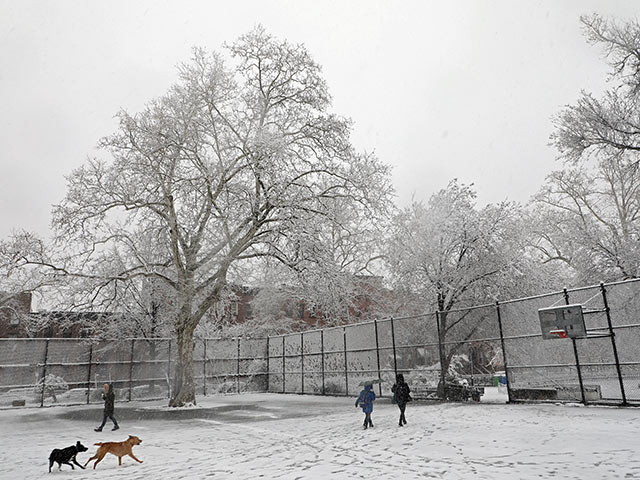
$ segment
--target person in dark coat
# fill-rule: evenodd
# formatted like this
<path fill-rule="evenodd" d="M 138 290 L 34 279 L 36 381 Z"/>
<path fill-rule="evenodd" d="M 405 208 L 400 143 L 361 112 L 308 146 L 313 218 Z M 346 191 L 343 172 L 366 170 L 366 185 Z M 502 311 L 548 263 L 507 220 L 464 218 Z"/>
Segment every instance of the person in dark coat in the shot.
<path fill-rule="evenodd" d="M 114 425 L 112 429 L 114 431 L 119 429 L 119 426 L 114 416 L 115 395 L 112 384 L 104 384 L 104 393 L 101 395 L 105 403 L 104 407 L 103 418 L 101 425 L 94 430 L 97 432 L 101 432 L 108 418 L 110 418 Z"/>
<path fill-rule="evenodd" d="M 406 404 L 412 399 L 410 395 L 410 389 L 407 383 L 405 382 L 403 374 L 396 374 L 396 383 L 392 386 L 393 398 L 394 401 L 398 406 L 400 410 L 399 426 L 403 426 L 407 423 L 405 415 Z"/>
<path fill-rule="evenodd" d="M 363 389 L 360 393 L 355 403 L 356 409 L 359 405 L 365 415 L 365 417 L 363 426 L 366 430 L 369 426 L 374 428 L 371 418 L 371 414 L 373 410 L 373 402 L 376 397 L 371 384 L 366 384 Z"/>

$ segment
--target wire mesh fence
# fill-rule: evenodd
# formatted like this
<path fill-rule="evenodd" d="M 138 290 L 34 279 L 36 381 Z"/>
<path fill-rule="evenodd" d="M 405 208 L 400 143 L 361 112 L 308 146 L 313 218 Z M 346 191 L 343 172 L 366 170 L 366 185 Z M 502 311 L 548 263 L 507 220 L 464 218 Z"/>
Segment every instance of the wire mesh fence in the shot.
<path fill-rule="evenodd" d="M 397 373 L 403 374 L 417 396 L 439 399 L 456 398 L 449 393 L 457 388 L 497 386 L 505 390 L 509 401 L 555 401 L 632 405 L 640 404 L 640 281 L 628 281 L 570 290 L 493 304 L 398 318 L 392 318 L 263 338 L 211 338 L 195 340 L 193 367 L 197 394 L 265 392 L 331 395 L 356 395 L 365 381 L 376 381 L 376 393 L 389 396 Z M 176 351 L 175 342 L 169 339 L 129 339 L 117 341 L 93 341 L 89 339 L 0 339 L 0 406 L 99 403 L 104 382 L 113 384 L 119 401 L 169 398 Z M 580 303 L 584 313 L 587 337 L 543 340 L 538 309 Z"/>
<path fill-rule="evenodd" d="M 101 403 L 104 383 L 112 384 L 118 401 L 144 400 L 169 398 L 176 349 L 174 340 L 160 339 L 128 339 L 116 341 L 94 341 L 86 339 L 0 339 L 0 407 L 13 405 L 41 406 L 57 404 L 80 404 Z M 194 377 L 197 394 L 206 394 L 267 390 L 267 339 L 244 339 L 197 339 L 194 343 Z"/>
<path fill-rule="evenodd" d="M 501 315 L 504 335 L 504 353 L 507 365 L 507 375 L 509 382 L 509 394 L 512 401 L 544 400 L 561 401 L 576 401 L 587 403 L 640 404 L 640 324 L 638 320 L 640 289 L 640 281 L 628 281 L 564 291 L 537 297 L 500 303 L 498 307 Z M 538 308 L 579 303 L 583 308 L 587 336 L 583 338 L 563 338 L 555 340 L 543 340 L 537 315 Z"/>

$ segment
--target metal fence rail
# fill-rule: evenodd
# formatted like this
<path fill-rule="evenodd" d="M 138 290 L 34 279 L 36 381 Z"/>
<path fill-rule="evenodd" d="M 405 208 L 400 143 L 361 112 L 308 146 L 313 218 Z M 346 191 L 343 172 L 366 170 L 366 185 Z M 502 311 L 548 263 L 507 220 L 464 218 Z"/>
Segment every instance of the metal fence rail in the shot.
<path fill-rule="evenodd" d="M 331 395 L 357 395 L 363 381 L 377 379 L 383 381 L 376 388 L 379 395 L 389 395 L 396 374 L 402 372 L 410 384 L 440 398 L 446 397 L 441 387 L 453 378 L 487 386 L 504 374 L 508 401 L 558 401 L 626 405 L 640 405 L 640 279 L 568 290 L 492 304 L 360 323 L 263 338 L 216 338 L 196 339 L 194 345 L 194 373 L 197 394 L 266 392 Z M 136 338 L 117 341 L 93 341 L 89 339 L 0 339 L 0 406 L 23 404 L 36 406 L 101 402 L 102 383 L 113 383 L 120 401 L 169 397 L 176 348 L 174 340 Z M 588 338 L 543 340 L 537 310 L 570 303 L 583 305 Z"/>

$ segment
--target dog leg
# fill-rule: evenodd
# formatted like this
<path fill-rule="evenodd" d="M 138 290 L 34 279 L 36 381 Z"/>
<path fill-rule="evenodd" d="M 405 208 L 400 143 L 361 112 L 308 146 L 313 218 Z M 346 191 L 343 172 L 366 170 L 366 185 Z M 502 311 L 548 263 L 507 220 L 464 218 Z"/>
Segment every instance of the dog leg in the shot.
<path fill-rule="evenodd" d="M 68 465 L 72 467 L 72 469 L 76 469 L 75 468 L 72 463 L 71 464 L 68 460 L 67 462 L 63 462 L 63 463 Z"/>
<path fill-rule="evenodd" d="M 85 468 L 88 464 L 88 463 L 97 458 L 97 454 L 87 460 L 84 466 Z"/>
<path fill-rule="evenodd" d="M 78 463 L 75 457 L 75 455 L 73 459 L 72 458 L 73 463 L 74 463 L 82 469 L 85 469 L 85 467 Z"/>
<path fill-rule="evenodd" d="M 103 459 L 106 454 L 106 452 L 103 452 L 98 458 L 94 464 L 93 469 L 95 469 L 98 463 Z"/>
<path fill-rule="evenodd" d="M 133 455 L 133 453 L 129 453 L 129 456 L 135 460 L 140 463 L 142 463 L 144 462 L 140 460 Z"/>
<path fill-rule="evenodd" d="M 55 460 L 49 459 L 49 473 L 51 473 L 51 469 L 53 465 L 54 461 Z"/>
<path fill-rule="evenodd" d="M 123 465 L 122 464 L 122 457 L 120 456 L 118 456 L 119 466 Z"/>

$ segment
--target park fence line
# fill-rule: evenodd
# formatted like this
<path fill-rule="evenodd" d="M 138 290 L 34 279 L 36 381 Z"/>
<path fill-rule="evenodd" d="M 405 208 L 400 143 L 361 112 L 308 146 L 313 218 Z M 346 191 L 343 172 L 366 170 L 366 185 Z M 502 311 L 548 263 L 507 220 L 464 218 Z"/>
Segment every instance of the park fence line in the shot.
<path fill-rule="evenodd" d="M 389 395 L 396 373 L 403 373 L 414 387 L 432 398 L 443 399 L 447 394 L 437 386 L 448 383 L 450 374 L 470 384 L 485 386 L 500 384 L 506 391 L 509 402 L 544 401 L 626 405 L 640 404 L 640 280 L 633 280 L 573 289 L 448 311 L 382 319 L 260 338 L 199 338 L 194 341 L 194 373 L 197 394 L 261 392 L 331 395 L 356 395 L 365 380 L 381 380 L 376 387 L 379 395 Z M 120 401 L 167 398 L 171 396 L 172 356 L 176 352 L 175 341 L 167 338 L 133 338 L 117 341 L 49 338 L 45 339 L 0 339 L 0 406 L 99 403 L 102 383 L 113 383 Z M 589 337 L 582 339 L 542 340 L 537 309 L 578 302 L 583 305 Z M 441 358 L 451 365 L 447 371 L 439 366 Z"/>

